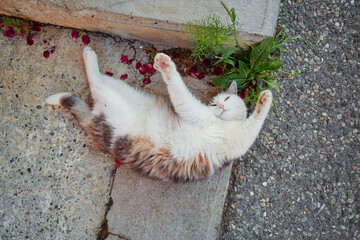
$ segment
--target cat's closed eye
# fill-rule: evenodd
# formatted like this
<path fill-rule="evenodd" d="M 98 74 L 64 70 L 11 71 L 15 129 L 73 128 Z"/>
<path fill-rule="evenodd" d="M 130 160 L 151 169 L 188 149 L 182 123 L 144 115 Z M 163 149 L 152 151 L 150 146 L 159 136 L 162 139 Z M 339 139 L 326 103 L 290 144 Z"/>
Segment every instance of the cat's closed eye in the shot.
<path fill-rule="evenodd" d="M 209 106 L 218 106 L 216 104 L 212 104 Z"/>
<path fill-rule="evenodd" d="M 231 97 L 229 96 L 227 97 L 226 97 L 224 101 L 226 101 Z"/>

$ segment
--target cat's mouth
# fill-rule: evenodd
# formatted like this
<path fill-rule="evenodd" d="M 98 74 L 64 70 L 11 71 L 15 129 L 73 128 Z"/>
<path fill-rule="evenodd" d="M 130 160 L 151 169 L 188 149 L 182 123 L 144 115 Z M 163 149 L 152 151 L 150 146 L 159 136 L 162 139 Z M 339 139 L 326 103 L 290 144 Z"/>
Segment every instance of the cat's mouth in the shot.
<path fill-rule="evenodd" d="M 220 114 L 221 117 L 227 110 L 223 109 L 221 113 Z"/>

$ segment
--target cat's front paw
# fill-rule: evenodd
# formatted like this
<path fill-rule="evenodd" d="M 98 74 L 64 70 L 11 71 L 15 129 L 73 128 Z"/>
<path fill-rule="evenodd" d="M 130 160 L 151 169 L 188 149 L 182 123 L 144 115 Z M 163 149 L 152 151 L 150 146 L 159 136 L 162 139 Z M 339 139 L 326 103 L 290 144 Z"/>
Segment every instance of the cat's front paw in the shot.
<path fill-rule="evenodd" d="M 85 60 L 92 59 L 97 59 L 97 55 L 96 54 L 91 48 L 92 47 L 87 46 L 85 48 L 84 46 L 83 53 L 83 57 Z"/>
<path fill-rule="evenodd" d="M 261 105 L 266 105 L 267 103 L 271 103 L 272 99 L 272 94 L 270 90 L 264 90 L 266 91 L 262 91 L 259 96 L 258 103 Z"/>
<path fill-rule="evenodd" d="M 261 116 L 266 117 L 268 111 L 269 111 L 272 101 L 272 94 L 270 90 L 265 90 L 260 93 L 257 104 L 256 105 L 255 111 L 255 115 L 259 117 Z"/>
<path fill-rule="evenodd" d="M 167 73 L 170 71 L 175 69 L 175 65 L 172 61 L 170 57 L 167 55 L 162 53 L 158 53 L 155 57 L 153 67 L 154 65 L 154 68 L 162 73 L 168 74 Z"/>

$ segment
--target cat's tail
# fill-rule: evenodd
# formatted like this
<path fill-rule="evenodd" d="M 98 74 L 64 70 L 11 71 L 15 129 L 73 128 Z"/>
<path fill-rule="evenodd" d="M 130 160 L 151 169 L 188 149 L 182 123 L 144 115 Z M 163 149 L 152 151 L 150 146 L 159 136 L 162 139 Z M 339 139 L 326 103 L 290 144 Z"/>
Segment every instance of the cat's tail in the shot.
<path fill-rule="evenodd" d="M 89 107 L 85 101 L 84 101 L 80 98 L 70 93 L 58 93 L 48 97 L 45 102 L 50 105 L 59 105 L 69 110 L 74 116 L 83 128 L 91 122 L 93 116 Z"/>

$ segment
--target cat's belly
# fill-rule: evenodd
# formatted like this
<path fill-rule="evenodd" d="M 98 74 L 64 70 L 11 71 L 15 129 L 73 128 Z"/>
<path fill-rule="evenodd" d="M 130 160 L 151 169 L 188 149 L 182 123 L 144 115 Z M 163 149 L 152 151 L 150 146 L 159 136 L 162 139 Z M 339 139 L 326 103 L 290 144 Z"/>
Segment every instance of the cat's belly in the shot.
<path fill-rule="evenodd" d="M 173 140 L 169 143 L 171 147 L 171 152 L 175 155 L 186 159 L 195 155 L 200 154 L 208 154 L 215 155 L 221 152 L 224 145 L 224 133 L 217 127 L 213 127 L 210 125 L 205 128 L 200 128 L 196 127 L 189 125 L 191 126 L 183 126 L 172 133 L 174 135 Z"/>

